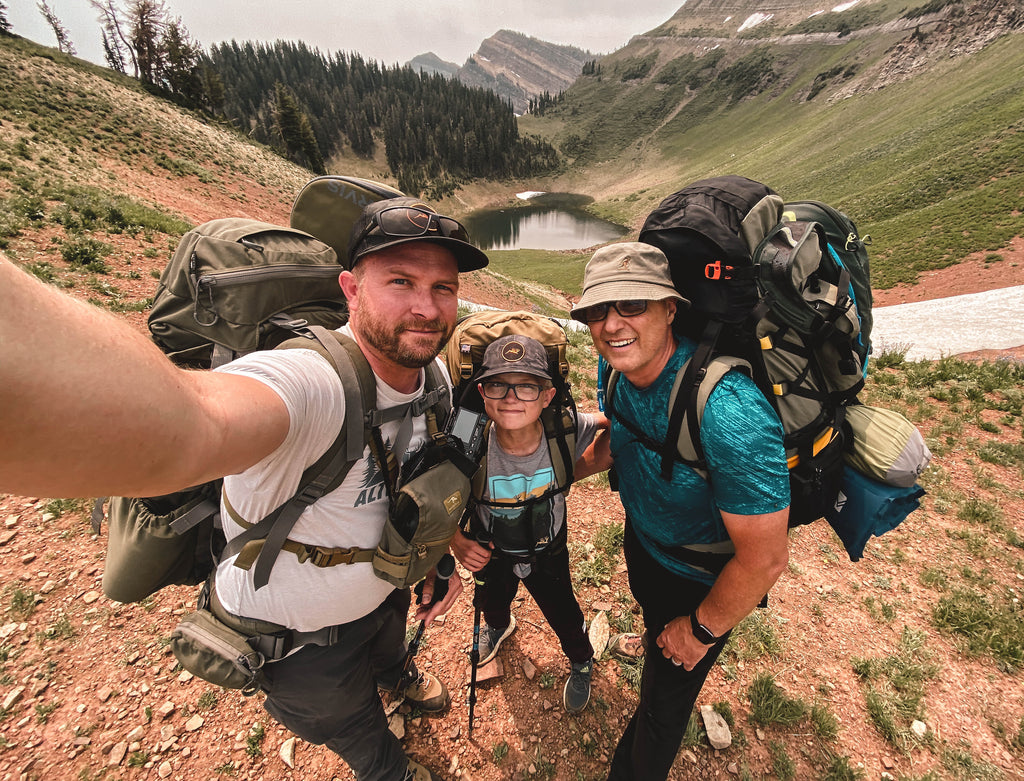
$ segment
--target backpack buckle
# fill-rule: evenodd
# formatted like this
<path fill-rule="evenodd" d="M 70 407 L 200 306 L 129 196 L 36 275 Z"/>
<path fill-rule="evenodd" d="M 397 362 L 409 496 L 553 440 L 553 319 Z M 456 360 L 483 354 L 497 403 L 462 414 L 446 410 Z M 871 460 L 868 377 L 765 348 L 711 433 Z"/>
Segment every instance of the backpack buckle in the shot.
<path fill-rule="evenodd" d="M 732 279 L 731 273 L 735 267 L 722 264 L 722 260 L 717 260 L 706 265 L 704 274 L 707 279 L 716 281 L 719 280 L 727 280 Z"/>

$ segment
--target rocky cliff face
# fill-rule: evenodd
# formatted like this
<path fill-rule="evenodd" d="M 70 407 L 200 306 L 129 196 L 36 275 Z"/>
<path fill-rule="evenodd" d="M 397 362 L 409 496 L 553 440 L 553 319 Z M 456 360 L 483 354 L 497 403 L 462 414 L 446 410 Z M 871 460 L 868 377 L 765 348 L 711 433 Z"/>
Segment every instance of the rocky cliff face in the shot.
<path fill-rule="evenodd" d="M 468 85 L 488 88 L 510 101 L 516 113 L 525 113 L 531 99 L 547 92 L 554 95 L 567 87 L 580 75 L 584 63 L 595 58 L 591 53 L 575 47 L 553 44 L 509 30 L 502 30 L 482 42 L 477 52 L 461 67 L 441 60 L 432 53 L 417 56 L 409 63 L 413 68 L 453 76 Z"/>

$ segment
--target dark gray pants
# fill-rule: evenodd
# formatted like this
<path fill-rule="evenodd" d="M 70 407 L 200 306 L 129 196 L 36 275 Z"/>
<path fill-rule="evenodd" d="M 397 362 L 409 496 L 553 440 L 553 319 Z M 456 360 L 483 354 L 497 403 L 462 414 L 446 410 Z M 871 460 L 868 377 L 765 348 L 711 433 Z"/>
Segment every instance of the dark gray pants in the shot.
<path fill-rule="evenodd" d="M 360 781 L 403 781 L 409 762 L 398 739 L 389 731 L 376 683 L 391 687 L 397 683 L 404 662 L 406 621 L 410 600 L 409 589 L 395 590 L 373 613 L 343 626 L 337 644 L 327 647 L 309 645 L 280 661 L 267 664 L 265 668 L 266 710 L 280 723 L 307 742 L 325 745 L 342 757 Z"/>

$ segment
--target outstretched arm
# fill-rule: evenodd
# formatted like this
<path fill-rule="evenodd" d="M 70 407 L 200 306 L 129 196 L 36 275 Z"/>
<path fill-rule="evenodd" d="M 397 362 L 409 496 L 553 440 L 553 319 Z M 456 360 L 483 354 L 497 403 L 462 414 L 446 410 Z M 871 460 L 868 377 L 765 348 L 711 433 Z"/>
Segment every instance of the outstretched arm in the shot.
<path fill-rule="evenodd" d="M 108 313 L 63 294 L 23 273 L 0 253 L 0 490 L 42 496 L 157 495 L 241 471 L 259 461 L 283 441 L 289 426 L 287 408 L 274 391 L 255 379 L 226 374 L 184 371 L 174 366 L 149 339 Z"/>

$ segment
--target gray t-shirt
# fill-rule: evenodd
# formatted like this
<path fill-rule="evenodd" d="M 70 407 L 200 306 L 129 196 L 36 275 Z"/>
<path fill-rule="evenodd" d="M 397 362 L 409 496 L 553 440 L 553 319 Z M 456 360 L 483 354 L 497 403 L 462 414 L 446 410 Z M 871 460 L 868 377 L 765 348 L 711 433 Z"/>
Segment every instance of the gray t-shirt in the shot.
<path fill-rule="evenodd" d="M 514 505 L 506 509 L 482 504 L 477 507 L 477 523 L 494 536 L 495 546 L 510 555 L 528 557 L 533 551 L 540 552 L 560 533 L 565 524 L 566 510 L 564 495 L 560 493 L 535 501 L 557 483 L 546 438 L 542 438 L 536 450 L 529 455 L 515 456 L 503 451 L 493 430 L 489 434 L 486 464 L 487 470 L 483 497 L 485 501 Z M 578 459 L 595 438 L 597 431 L 594 415 L 577 414 L 577 439 L 574 460 Z M 524 578 L 530 572 L 528 563 L 521 563 L 516 565 L 516 574 Z"/>

